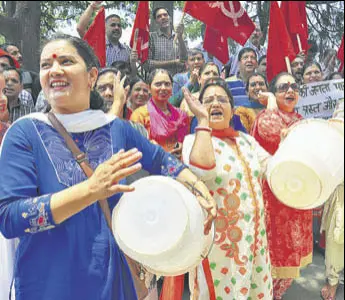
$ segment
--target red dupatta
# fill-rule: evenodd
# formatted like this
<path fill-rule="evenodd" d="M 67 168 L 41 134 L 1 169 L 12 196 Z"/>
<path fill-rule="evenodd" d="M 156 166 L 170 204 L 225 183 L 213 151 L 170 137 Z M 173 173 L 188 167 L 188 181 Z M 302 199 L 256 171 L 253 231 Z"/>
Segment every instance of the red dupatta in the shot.
<path fill-rule="evenodd" d="M 165 114 L 157 107 L 152 98 L 148 101 L 147 107 L 150 117 L 150 139 L 155 140 L 158 144 L 162 145 L 168 140 L 175 140 L 178 142 L 182 143 L 185 137 L 189 132 L 189 119 L 187 114 L 168 103 L 168 108 L 170 112 L 170 116 Z"/>

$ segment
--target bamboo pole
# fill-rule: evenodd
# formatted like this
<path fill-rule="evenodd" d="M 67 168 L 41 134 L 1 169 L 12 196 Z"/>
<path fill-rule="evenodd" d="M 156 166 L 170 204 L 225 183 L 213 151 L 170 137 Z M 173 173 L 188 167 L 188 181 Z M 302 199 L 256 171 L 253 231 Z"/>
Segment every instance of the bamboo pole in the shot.
<path fill-rule="evenodd" d="M 301 35 L 297 34 L 297 40 L 300 54 L 302 51 L 303 53 L 302 45 L 301 41 L 300 36 Z"/>
<path fill-rule="evenodd" d="M 134 35 L 133 48 L 131 48 L 135 51 L 137 50 L 137 46 L 139 33 L 139 29 L 138 27 L 135 31 Z"/>
<path fill-rule="evenodd" d="M 186 12 L 183 12 L 181 17 L 181 21 L 180 19 L 179 25 L 183 24 L 184 19 L 186 15 Z M 177 42 L 177 35 L 175 35 L 174 42 L 175 45 Z"/>
<path fill-rule="evenodd" d="M 285 60 L 287 68 L 289 74 L 293 74 L 292 73 L 291 65 L 289 57 L 285 57 Z"/>

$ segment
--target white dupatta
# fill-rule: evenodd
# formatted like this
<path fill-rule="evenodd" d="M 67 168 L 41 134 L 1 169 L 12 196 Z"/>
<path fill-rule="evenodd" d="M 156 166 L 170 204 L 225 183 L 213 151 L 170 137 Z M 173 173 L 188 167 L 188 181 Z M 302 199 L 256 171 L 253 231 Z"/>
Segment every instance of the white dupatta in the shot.
<path fill-rule="evenodd" d="M 61 122 L 68 132 L 73 133 L 79 133 L 91 131 L 102 127 L 112 122 L 117 117 L 106 114 L 100 110 L 88 110 L 73 114 L 54 114 L 60 122 Z M 13 271 L 15 255 L 15 250 L 18 243 L 18 239 L 14 239 L 8 240 L 3 237 L 0 232 L 0 300 L 8 300 L 13 276 Z M 39 120 L 51 126 L 53 126 L 48 119 L 47 114 L 41 113 L 33 113 L 17 120 L 12 126 L 24 119 L 34 119 Z M 2 145 L 3 145 L 6 139 L 6 134 L 5 134 Z M 16 298 L 13 291 L 12 293 L 12 299 Z M 1 156 L 2 147 L 0 149 L 0 160 Z"/>

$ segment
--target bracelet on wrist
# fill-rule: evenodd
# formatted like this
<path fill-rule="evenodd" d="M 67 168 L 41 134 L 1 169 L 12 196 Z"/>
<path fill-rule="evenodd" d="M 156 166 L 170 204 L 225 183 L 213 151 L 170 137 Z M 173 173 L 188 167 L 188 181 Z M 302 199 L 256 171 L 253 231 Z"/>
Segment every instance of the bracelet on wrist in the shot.
<path fill-rule="evenodd" d="M 211 133 L 212 133 L 212 128 L 204 126 L 198 126 L 195 128 L 195 132 L 204 131 Z"/>

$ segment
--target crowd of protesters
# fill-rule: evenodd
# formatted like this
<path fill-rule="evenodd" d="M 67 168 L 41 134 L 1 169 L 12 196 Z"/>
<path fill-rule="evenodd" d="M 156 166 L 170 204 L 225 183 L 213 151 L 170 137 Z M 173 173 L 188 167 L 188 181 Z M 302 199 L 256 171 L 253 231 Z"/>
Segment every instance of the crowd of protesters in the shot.
<path fill-rule="evenodd" d="M 324 242 L 320 231 L 322 208 L 314 213 L 320 219 L 313 222 L 313 210 L 303 211 L 287 207 L 274 196 L 265 178 L 267 161 L 277 150 L 285 130 L 303 118 L 295 110 L 301 85 L 324 80 L 342 79 L 345 71 L 337 72 L 336 50 L 329 49 L 320 64 L 314 60 L 315 53 L 300 53 L 291 64 L 292 74 L 280 73 L 269 83 L 266 78 L 266 50 L 261 44 L 263 36 L 259 23 L 245 46 L 237 49 L 226 66 L 200 48 L 189 49 L 183 37 L 184 27 L 180 24 L 174 32 L 169 11 L 160 7 L 152 13 L 158 29 L 150 34 L 149 59 L 141 66 L 137 52 L 121 42 L 123 21 L 116 14 L 106 17 L 106 68 L 101 69 L 97 58 L 87 43 L 78 38 L 61 35 L 46 43 L 41 53 L 40 74 L 27 70 L 20 49 L 10 42 L 0 46 L 0 198 L 0 262 L 6 260 L 13 272 L 8 281 L 0 277 L 0 300 L 8 299 L 11 292 L 17 300 L 75 299 L 130 300 L 140 299 L 157 300 L 159 296 L 155 276 L 146 272 L 149 284 L 142 286 L 134 271 L 137 264 L 125 257 L 118 247 L 96 203 L 98 199 L 108 199 L 110 210 L 118 203 L 120 193 L 132 191 L 123 179 L 147 170 L 135 179 L 152 174 L 180 177 L 191 182 L 207 195 L 208 206 L 201 200 L 201 205 L 209 210 L 210 220 L 215 217 L 218 237 L 209 257 L 216 299 L 282 299 L 302 269 L 312 263 L 313 249 L 325 248 L 327 282 L 321 293 L 324 300 L 334 300 L 344 264 L 344 188 L 340 186 L 326 205 L 321 228 L 326 231 Z M 54 112 L 80 148 L 86 152 L 95 172 L 88 180 L 45 115 L 50 111 Z M 213 299 L 201 267 L 189 273 L 191 299 L 204 300 Z M 179 299 L 181 277 L 165 277 L 162 291 L 162 300 Z M 93 1 L 81 17 L 77 29 L 81 38 L 85 35 L 93 14 L 98 10 L 102 1 Z M 20 240 L 19 244 L 7 249 L 17 250 L 15 257 L 5 256 L 1 241 L 4 237 L 11 241 Z M 334 117 L 343 118 L 343 103 L 340 103 Z M 338 238 L 332 238 L 335 230 Z"/>

